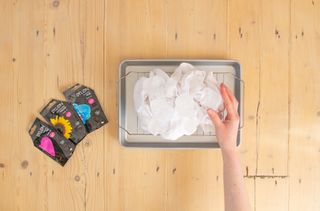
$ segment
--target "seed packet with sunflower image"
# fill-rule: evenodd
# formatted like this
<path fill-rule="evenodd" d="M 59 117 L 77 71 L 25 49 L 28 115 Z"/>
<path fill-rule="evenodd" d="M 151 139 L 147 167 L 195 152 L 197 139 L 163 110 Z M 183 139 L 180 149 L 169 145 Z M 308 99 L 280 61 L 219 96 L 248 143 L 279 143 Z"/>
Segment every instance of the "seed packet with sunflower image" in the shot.
<path fill-rule="evenodd" d="M 64 96 L 65 94 L 66 99 L 72 103 L 74 108 L 81 118 L 87 129 L 88 133 L 89 133 L 99 128 L 108 122 L 108 121 L 104 113 L 95 93 L 92 89 L 83 85 L 79 84 L 75 84 L 75 85 L 68 89 L 64 91 Z"/>
<path fill-rule="evenodd" d="M 46 120 L 66 138 L 73 142 L 73 143 L 77 144 L 87 135 L 86 129 L 80 118 L 77 113 L 74 109 L 71 103 L 54 99 L 52 99 L 43 109 L 40 113 Z"/>
<path fill-rule="evenodd" d="M 72 154 L 75 149 L 75 145 L 70 141 L 65 138 L 56 130 L 51 126 L 40 120 L 40 119 L 36 118 L 31 127 L 29 131 L 29 133 L 33 141 L 34 146 L 36 147 L 48 156 L 57 162 L 61 165 L 64 166 L 67 161 L 68 161 Z"/>

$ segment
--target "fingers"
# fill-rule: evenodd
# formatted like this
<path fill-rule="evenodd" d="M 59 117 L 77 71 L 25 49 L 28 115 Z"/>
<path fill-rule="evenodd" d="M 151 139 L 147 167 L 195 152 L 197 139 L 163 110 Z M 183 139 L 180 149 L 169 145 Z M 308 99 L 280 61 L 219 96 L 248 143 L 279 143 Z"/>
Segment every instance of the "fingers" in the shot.
<path fill-rule="evenodd" d="M 216 127 L 221 127 L 219 126 L 223 125 L 223 123 L 218 114 L 218 113 L 211 109 L 208 109 L 207 111 L 210 118 L 215 126 Z"/>
<path fill-rule="evenodd" d="M 223 85 L 226 89 L 226 91 L 230 99 L 234 105 L 236 111 L 238 108 L 238 106 L 239 104 L 237 100 L 234 95 L 229 88 L 230 87 L 228 87 L 223 84 Z"/>
<path fill-rule="evenodd" d="M 222 85 L 221 83 L 220 90 L 224 103 L 226 109 L 228 114 L 228 117 L 232 119 L 233 118 L 236 116 L 236 108 L 235 110 L 234 105 L 227 93 L 226 87 L 223 83 Z"/>

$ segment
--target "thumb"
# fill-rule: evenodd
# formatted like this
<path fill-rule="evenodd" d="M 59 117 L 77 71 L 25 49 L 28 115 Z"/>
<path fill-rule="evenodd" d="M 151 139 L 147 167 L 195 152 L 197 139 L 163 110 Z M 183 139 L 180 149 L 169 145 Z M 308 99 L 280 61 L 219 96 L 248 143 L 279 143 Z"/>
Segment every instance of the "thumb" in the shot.
<path fill-rule="evenodd" d="M 216 127 L 220 127 L 223 123 L 218 114 L 218 113 L 211 109 L 208 109 L 207 112 L 210 118 L 215 126 Z"/>

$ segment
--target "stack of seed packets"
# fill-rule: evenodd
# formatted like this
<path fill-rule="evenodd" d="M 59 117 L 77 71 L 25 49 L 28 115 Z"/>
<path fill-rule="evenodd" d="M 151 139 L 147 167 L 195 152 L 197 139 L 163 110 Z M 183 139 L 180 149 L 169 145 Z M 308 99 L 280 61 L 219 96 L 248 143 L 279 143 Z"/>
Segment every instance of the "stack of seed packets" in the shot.
<path fill-rule="evenodd" d="M 64 95 L 68 101 L 64 101 L 53 99 L 42 109 L 40 113 L 49 124 L 42 121 L 38 118 L 36 118 L 31 127 L 29 133 L 33 141 L 34 146 L 36 147 L 61 165 L 64 166 L 73 153 L 77 144 L 88 134 L 99 128 L 108 122 L 108 120 L 104 113 L 95 93 L 92 89 L 80 84 L 77 84 L 64 91 Z"/>

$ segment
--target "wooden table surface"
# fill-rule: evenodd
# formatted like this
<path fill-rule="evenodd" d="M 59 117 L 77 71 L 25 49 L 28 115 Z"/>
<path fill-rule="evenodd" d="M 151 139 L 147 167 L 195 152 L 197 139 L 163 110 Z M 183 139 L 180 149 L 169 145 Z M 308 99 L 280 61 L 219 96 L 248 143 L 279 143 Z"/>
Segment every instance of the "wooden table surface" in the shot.
<path fill-rule="evenodd" d="M 244 175 L 253 210 L 320 210 L 320 45 L 320 0 L 230 0 L 226 1 L 208 0 L 1 0 L 0 6 L 0 210 L 76 210 L 141 211 L 145 210 L 190 211 L 223 210 L 223 195 L 222 162 L 219 150 L 177 150 L 131 149 L 124 148 L 118 144 L 117 91 L 118 66 L 121 60 L 128 58 L 158 58 L 167 59 L 178 58 L 201 59 L 238 59 L 242 65 L 245 84 L 245 103 L 243 141 L 240 150 Z M 87 136 L 77 148 L 71 160 L 62 168 L 35 148 L 27 132 L 30 125 L 42 106 L 52 98 L 64 99 L 61 90 L 75 82 L 79 82 L 94 88 L 110 121 L 106 126 Z"/>

